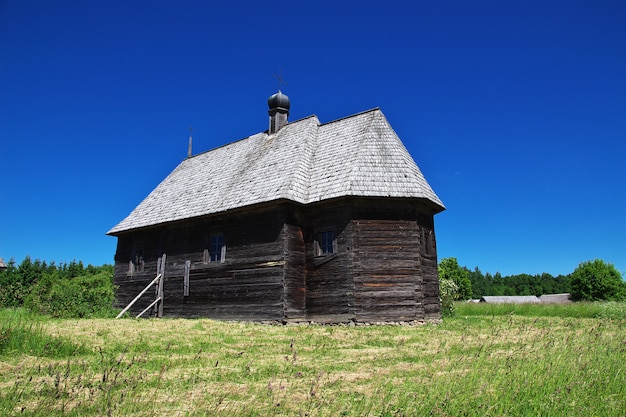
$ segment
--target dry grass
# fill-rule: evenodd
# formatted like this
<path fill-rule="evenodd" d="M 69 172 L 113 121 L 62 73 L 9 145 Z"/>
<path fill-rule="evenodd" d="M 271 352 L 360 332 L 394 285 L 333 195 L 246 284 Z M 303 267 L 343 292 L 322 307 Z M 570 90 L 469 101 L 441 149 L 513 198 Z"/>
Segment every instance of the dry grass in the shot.
<path fill-rule="evenodd" d="M 417 327 L 387 326 L 350 327 L 338 326 L 273 326 L 245 323 L 227 323 L 208 320 L 47 320 L 41 323 L 47 334 L 86 348 L 86 353 L 73 357 L 55 358 L 27 356 L 18 352 L 0 356 L 0 413 L 27 415 L 199 416 L 212 415 L 406 416 L 411 415 L 626 415 L 626 376 L 622 369 L 626 358 L 626 321 L 620 320 L 526 317 L 511 315 L 498 317 L 462 317 L 446 319 L 442 325 Z"/>

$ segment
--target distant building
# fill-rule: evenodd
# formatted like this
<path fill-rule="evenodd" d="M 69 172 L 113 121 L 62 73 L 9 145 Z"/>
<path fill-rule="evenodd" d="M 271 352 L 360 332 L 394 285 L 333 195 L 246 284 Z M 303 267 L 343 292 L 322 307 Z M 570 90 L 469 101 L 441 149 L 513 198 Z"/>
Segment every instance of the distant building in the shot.
<path fill-rule="evenodd" d="M 564 293 L 562 294 L 546 294 L 538 297 L 534 296 L 485 296 L 481 297 L 480 302 L 496 304 L 512 303 L 515 304 L 534 303 L 555 304 L 562 304 L 571 302 L 569 293 Z"/>
<path fill-rule="evenodd" d="M 555 304 L 562 304 L 571 303 L 570 297 L 570 293 L 564 293 L 560 294 L 548 294 L 542 295 L 538 297 L 540 301 L 540 302 L 544 303 Z"/>
<path fill-rule="evenodd" d="M 5 270 L 9 267 L 8 266 L 4 261 L 3 258 L 0 257 L 0 271 Z"/>
<path fill-rule="evenodd" d="M 503 304 L 510 303 L 514 304 L 535 303 L 540 303 L 541 301 L 535 296 L 484 296 L 480 298 L 480 302 L 495 304 Z"/>
<path fill-rule="evenodd" d="M 156 277 L 159 259 L 166 254 L 162 310 L 166 316 L 293 322 L 303 321 L 336 322 L 406 321 L 439 319 L 440 312 L 434 216 L 445 208 L 380 110 L 375 109 L 327 123 L 321 123 L 314 115 L 288 124 L 289 98 L 280 91 L 268 99 L 270 122 L 269 130 L 186 159 L 172 172 L 123 220 L 107 233 L 118 238 L 115 260 L 115 279 L 120 307 L 125 306 Z M 137 302 L 131 311 L 138 312 L 149 306 L 151 300 Z"/>

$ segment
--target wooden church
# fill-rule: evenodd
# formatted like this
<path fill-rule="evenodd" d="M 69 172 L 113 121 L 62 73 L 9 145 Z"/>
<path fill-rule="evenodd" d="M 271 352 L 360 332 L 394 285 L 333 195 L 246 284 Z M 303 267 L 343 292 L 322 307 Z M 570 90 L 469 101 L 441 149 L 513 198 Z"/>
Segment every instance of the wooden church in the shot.
<path fill-rule="evenodd" d="M 204 317 L 228 320 L 337 323 L 348 322 L 426 321 L 441 318 L 440 308 L 434 216 L 445 209 L 379 108 L 321 124 L 315 115 L 289 123 L 290 99 L 280 91 L 269 98 L 269 130 L 183 160 L 126 218 L 107 233 L 118 238 L 114 281 L 118 288 L 118 305 L 135 314 L 145 313 L 171 317 Z"/>

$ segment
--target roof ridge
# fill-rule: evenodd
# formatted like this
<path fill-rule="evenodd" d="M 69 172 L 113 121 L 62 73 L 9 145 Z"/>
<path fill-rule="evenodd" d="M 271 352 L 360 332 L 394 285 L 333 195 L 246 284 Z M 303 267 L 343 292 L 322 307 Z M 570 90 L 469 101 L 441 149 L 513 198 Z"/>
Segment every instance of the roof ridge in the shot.
<path fill-rule="evenodd" d="M 359 116 L 370 112 L 380 111 L 380 107 L 377 107 L 366 110 L 347 116 L 327 122 L 319 124 L 321 125 L 319 126 L 324 126 L 330 124 L 342 121 L 346 119 Z"/>
<path fill-rule="evenodd" d="M 222 144 L 210 149 L 203 151 L 199 153 L 186 158 L 183 159 L 185 160 L 192 159 L 200 156 L 207 153 L 215 151 L 219 149 L 227 147 L 247 140 L 252 138 L 256 136 L 262 135 L 269 136 L 266 131 L 264 132 L 258 132 L 249 136 L 245 137 L 235 140 Z"/>
<path fill-rule="evenodd" d="M 320 124 L 318 119 L 318 122 L 311 131 L 310 135 L 308 138 L 310 141 L 310 152 L 307 158 L 303 158 L 303 166 L 302 168 L 305 173 L 305 201 L 309 202 L 311 187 L 311 175 L 313 163 L 316 154 L 319 146 L 319 132 Z"/>
<path fill-rule="evenodd" d="M 315 119 L 316 122 L 311 123 L 311 127 L 306 129 L 305 137 L 302 151 L 299 154 L 295 169 L 290 173 L 290 177 L 285 188 L 286 197 L 297 200 L 296 195 L 302 194 L 304 202 L 308 201 L 310 177 L 310 170 L 311 160 L 310 155 L 307 155 L 308 150 L 307 145 L 311 148 L 310 154 L 314 154 L 317 146 L 317 140 L 319 125 L 320 125 L 319 120 L 316 115 L 312 115 L 297 121 L 298 122 L 302 122 L 309 119 Z M 304 178 L 303 191 L 295 190 L 296 182 L 293 180 L 298 178 L 299 173 L 303 173 Z M 289 124 L 283 127 L 287 128 Z"/>
<path fill-rule="evenodd" d="M 347 177 L 350 192 L 353 190 L 353 184 L 355 180 L 353 176 L 353 171 L 359 166 L 358 162 L 366 148 L 363 144 L 368 138 L 367 132 L 368 133 L 376 117 L 371 117 L 366 126 L 362 130 L 358 136 L 358 143 L 359 141 L 358 151 L 355 159 L 355 163 L 351 164 Z M 373 112 L 380 109 L 377 108 L 366 112 L 362 112 L 353 116 L 363 115 L 369 112 Z"/>
<path fill-rule="evenodd" d="M 298 123 L 310 118 L 318 118 L 316 114 L 311 114 L 311 115 L 303 117 L 294 121 L 286 123 L 288 124 L 286 125 Z"/>
<path fill-rule="evenodd" d="M 195 158 L 206 153 L 214 151 L 218 149 L 232 145 L 249 139 L 259 135 L 271 136 L 266 129 L 265 131 L 258 132 L 251 135 L 222 144 L 210 149 L 201 152 L 184 159 L 190 159 Z M 307 116 L 302 118 L 288 123 L 288 125 L 298 123 L 310 118 L 316 118 L 318 117 L 314 114 Z M 275 135 L 275 133 L 271 135 Z"/>

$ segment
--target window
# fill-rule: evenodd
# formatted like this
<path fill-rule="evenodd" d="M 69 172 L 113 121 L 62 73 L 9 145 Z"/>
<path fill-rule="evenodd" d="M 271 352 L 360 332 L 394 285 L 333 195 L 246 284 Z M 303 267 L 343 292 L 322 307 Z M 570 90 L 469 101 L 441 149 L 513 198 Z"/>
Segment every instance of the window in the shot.
<path fill-rule="evenodd" d="M 129 272 L 130 274 L 138 272 L 144 272 L 144 264 L 143 249 L 134 249 L 131 255 L 131 259 L 129 263 Z"/>
<path fill-rule="evenodd" d="M 336 240 L 334 231 L 324 231 L 316 234 L 315 249 L 315 256 L 321 256 L 328 255 L 336 253 Z"/>
<path fill-rule="evenodd" d="M 424 228 L 423 231 L 423 252 L 424 256 L 433 256 L 436 254 L 434 234 L 433 230 L 428 229 Z"/>
<path fill-rule="evenodd" d="M 226 248 L 223 234 L 210 235 L 210 246 L 209 250 L 210 262 L 225 262 L 225 256 Z"/>

